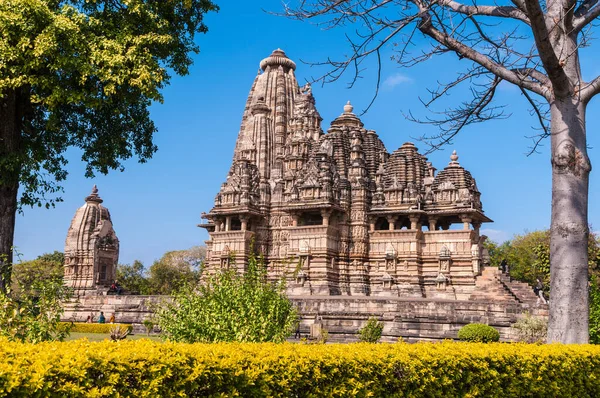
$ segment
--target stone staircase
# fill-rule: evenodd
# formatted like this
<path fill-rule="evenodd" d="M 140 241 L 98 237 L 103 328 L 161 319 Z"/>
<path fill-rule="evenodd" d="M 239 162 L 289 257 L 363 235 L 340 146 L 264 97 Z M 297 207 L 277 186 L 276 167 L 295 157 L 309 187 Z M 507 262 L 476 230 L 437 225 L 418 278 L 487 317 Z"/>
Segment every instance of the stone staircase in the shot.
<path fill-rule="evenodd" d="M 501 273 L 498 269 L 498 279 L 505 287 L 511 291 L 514 296 L 518 299 L 520 303 L 535 305 L 537 304 L 538 298 L 534 292 L 532 287 L 526 283 L 513 280 L 507 275 Z"/>
<path fill-rule="evenodd" d="M 521 303 L 518 296 L 506 284 L 501 282 L 500 278 L 501 272 L 497 268 L 491 267 L 485 267 L 482 272 L 482 273 L 476 280 L 476 288 L 469 298 L 470 301 L 487 301 L 516 302 Z"/>
<path fill-rule="evenodd" d="M 507 275 L 502 273 L 500 270 L 494 267 L 485 267 L 476 281 L 476 291 L 470 295 L 469 300 L 508 301 L 515 301 L 519 303 L 526 304 L 533 306 L 537 305 L 537 298 L 531 286 L 526 283 L 513 280 Z"/>

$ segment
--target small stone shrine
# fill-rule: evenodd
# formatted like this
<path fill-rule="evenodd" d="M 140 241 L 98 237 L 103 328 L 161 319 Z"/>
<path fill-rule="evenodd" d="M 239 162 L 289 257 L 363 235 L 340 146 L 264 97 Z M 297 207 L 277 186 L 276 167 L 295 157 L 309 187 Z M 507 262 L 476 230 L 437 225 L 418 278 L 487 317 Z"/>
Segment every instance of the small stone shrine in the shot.
<path fill-rule="evenodd" d="M 216 198 L 214 208 L 202 217 L 208 221 L 200 225 L 209 231 L 207 266 L 209 270 L 229 265 L 233 255 L 237 267 L 243 270 L 252 241 L 265 258 L 271 276 L 275 278 L 285 273 L 289 279 L 288 287 L 290 295 L 432 297 L 456 300 L 467 299 L 474 291 L 477 276 L 481 274 L 483 247 L 479 230 L 482 223 L 491 221 L 483 212 L 479 191 L 472 175 L 459 164 L 456 151 L 451 154 L 449 164 L 440 172 L 409 142 L 389 154 L 375 131 L 367 129 L 348 102 L 325 134 L 320 127 L 322 119 L 316 108 L 310 85 L 299 86 L 294 73 L 296 66 L 279 48 L 262 61 L 247 100 L 230 170 Z"/>
<path fill-rule="evenodd" d="M 116 269 L 119 253 L 119 241 L 114 231 L 109 210 L 100 204 L 104 201 L 98 196 L 98 188 L 94 186 L 91 194 L 85 198 L 85 204 L 77 210 L 71 222 L 65 244 L 65 255 L 64 276 L 65 284 L 74 289 L 76 295 L 104 294 L 116 278 Z"/>

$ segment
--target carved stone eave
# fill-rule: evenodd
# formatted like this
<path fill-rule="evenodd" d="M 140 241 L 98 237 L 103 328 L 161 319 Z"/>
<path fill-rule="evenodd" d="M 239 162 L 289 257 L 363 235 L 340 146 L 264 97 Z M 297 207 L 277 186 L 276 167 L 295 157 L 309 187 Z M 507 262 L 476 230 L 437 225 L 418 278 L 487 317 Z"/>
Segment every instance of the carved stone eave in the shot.
<path fill-rule="evenodd" d="M 206 216 L 207 219 L 214 219 L 215 217 L 219 217 L 235 215 L 240 215 L 259 216 L 257 217 L 265 216 L 264 212 L 254 206 L 236 206 L 234 207 L 216 207 L 211 210 Z"/>
<path fill-rule="evenodd" d="M 372 210 L 367 213 L 369 216 L 380 217 L 378 216 L 384 217 L 390 215 L 403 215 L 408 216 L 412 215 L 421 216 L 427 216 L 428 212 L 421 210 L 412 209 L 402 206 L 403 207 L 396 206 L 394 207 L 373 207 Z"/>
<path fill-rule="evenodd" d="M 466 208 L 455 208 L 452 209 L 427 210 L 426 214 L 430 216 L 436 216 L 447 218 L 454 222 L 461 222 L 461 216 L 468 215 L 473 221 L 483 223 L 494 222 L 489 218 L 481 211 L 476 209 Z"/>
<path fill-rule="evenodd" d="M 317 201 L 313 202 L 303 201 L 300 203 L 287 203 L 283 210 L 289 213 L 295 213 L 310 210 L 320 210 L 325 209 L 336 210 L 341 212 L 346 211 L 342 207 L 334 203 L 328 202 Z"/>

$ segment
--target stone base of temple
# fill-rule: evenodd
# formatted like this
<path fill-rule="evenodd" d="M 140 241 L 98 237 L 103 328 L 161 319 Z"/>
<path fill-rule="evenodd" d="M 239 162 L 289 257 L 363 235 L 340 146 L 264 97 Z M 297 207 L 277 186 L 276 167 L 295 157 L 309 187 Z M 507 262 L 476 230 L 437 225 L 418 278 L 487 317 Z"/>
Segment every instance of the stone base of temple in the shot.
<path fill-rule="evenodd" d="M 117 323 L 131 323 L 129 324 L 141 323 L 152 316 L 154 306 L 165 300 L 170 300 L 170 296 L 150 296 L 128 295 L 88 295 L 84 296 L 75 297 L 68 302 L 64 304 L 65 311 L 61 320 L 68 322 L 85 322 L 88 316 L 92 315 L 96 321 L 101 311 L 102 311 L 107 319 L 113 314 Z"/>
<path fill-rule="evenodd" d="M 308 282 L 289 285 L 290 297 L 299 310 L 301 318 L 300 329 L 302 337 L 306 337 L 310 332 L 311 325 L 318 321 L 329 334 L 329 342 L 349 342 L 358 340 L 357 332 L 372 315 L 385 322 L 382 341 L 393 342 L 401 338 L 407 341 L 456 339 L 458 330 L 468 323 L 483 323 L 493 326 L 500 332 L 501 340 L 506 341 L 515 339 L 511 325 L 515 323 L 522 314 L 528 312 L 536 316 L 547 317 L 548 305 L 539 305 L 531 288 L 523 283 L 513 281 L 493 268 L 485 268 L 481 276 L 477 278 L 476 289 L 465 299 L 457 299 L 452 286 L 425 286 L 427 297 L 419 296 L 421 288 L 412 286 L 395 286 L 389 290 L 383 289 L 373 292 L 371 296 L 355 296 L 341 295 L 333 296 L 311 295 L 310 288 L 322 289 L 327 286 L 312 287 Z M 64 321 L 85 322 L 89 314 L 97 318 L 101 310 L 108 317 L 113 313 L 117 322 L 139 324 L 151 317 L 154 306 L 170 298 L 165 296 L 99 295 L 89 295 L 76 298 L 65 304 Z"/>
<path fill-rule="evenodd" d="M 495 327 L 500 333 L 501 341 L 510 341 L 516 338 L 511 325 L 517 321 L 520 315 L 528 312 L 535 316 L 548 317 L 547 305 L 533 305 L 514 302 L 484 302 L 413 298 L 335 297 L 327 298 L 310 296 L 292 298 L 298 307 L 302 316 L 300 327 L 301 337 L 309 337 L 311 325 L 319 321 L 323 329 L 328 330 L 328 342 L 347 342 L 358 341 L 357 331 L 365 324 L 369 317 L 374 316 L 384 323 L 382 342 L 394 342 L 401 338 L 406 342 L 427 341 L 435 341 L 447 339 L 457 339 L 458 330 L 464 325 L 472 323 L 483 323 Z"/>

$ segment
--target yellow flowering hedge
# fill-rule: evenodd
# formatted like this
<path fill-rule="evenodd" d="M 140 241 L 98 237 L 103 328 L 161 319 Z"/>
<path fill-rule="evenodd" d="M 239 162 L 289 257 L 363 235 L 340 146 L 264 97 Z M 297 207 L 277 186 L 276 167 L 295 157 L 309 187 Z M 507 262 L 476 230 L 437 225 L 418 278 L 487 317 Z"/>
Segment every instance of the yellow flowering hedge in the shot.
<path fill-rule="evenodd" d="M 325 345 L 228 343 L 208 344 L 159 343 L 146 340 L 92 343 L 84 339 L 69 342 L 30 344 L 0 342 L 0 396 L 47 397 L 181 397 L 185 396 L 212 397 L 238 396 L 251 397 L 464 397 L 600 397 L 600 347 L 588 345 L 582 346 L 471 343 L 369 344 Z"/>
<path fill-rule="evenodd" d="M 69 332 L 84 333 L 109 333 L 111 328 L 117 326 L 127 327 L 130 332 L 132 329 L 132 325 L 126 324 L 111 324 L 107 323 L 103 324 L 95 323 L 73 323 L 73 325 Z M 66 326 L 68 326 L 72 324 L 69 322 L 64 322 L 60 323 Z"/>

